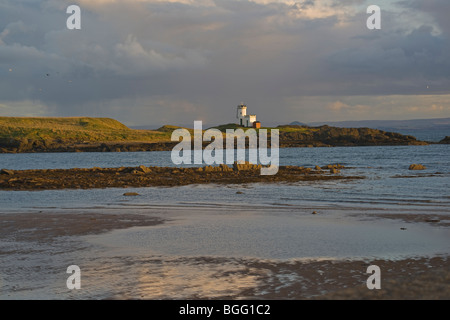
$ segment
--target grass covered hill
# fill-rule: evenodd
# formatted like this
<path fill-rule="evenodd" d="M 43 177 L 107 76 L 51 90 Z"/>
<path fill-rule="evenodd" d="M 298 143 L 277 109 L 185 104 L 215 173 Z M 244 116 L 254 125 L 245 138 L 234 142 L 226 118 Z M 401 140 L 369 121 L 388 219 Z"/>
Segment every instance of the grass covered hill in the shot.
<path fill-rule="evenodd" d="M 69 146 L 86 145 L 93 145 L 104 143 L 151 143 L 166 142 L 170 141 L 170 130 L 133 130 L 116 120 L 108 118 L 92 118 L 84 117 L 62 118 L 32 118 L 10 117 L 0 117 L 0 145 L 1 151 L 5 152 L 9 151 L 14 152 L 45 151 L 70 151 L 65 149 Z"/>
<path fill-rule="evenodd" d="M 52 152 L 95 151 L 140 151 L 171 150 L 176 143 L 171 141 L 172 131 L 181 127 L 166 125 L 154 130 L 139 130 L 131 129 L 116 120 L 108 118 L 91 118 L 85 117 L 63 118 L 38 118 L 0 117 L 0 152 Z M 326 126 L 314 127 L 296 125 L 276 126 L 280 133 L 280 147 L 300 147 L 378 145 L 410 145 L 427 144 L 424 142 L 418 141 L 413 137 L 375 129 L 363 128 L 339 128 Z M 235 124 L 227 124 L 215 127 L 225 133 L 226 129 L 236 129 L 240 127 Z M 192 134 L 194 130 L 188 129 Z"/>
<path fill-rule="evenodd" d="M 8 117 L 0 117 L 0 139 L 14 139 L 21 140 L 25 139 L 36 140 L 60 140 L 68 142 L 76 142 L 87 141 L 91 142 L 106 141 L 152 141 L 170 138 L 165 132 L 145 130 L 136 130 L 130 129 L 123 124 L 116 120 L 108 118 L 30 118 Z"/>

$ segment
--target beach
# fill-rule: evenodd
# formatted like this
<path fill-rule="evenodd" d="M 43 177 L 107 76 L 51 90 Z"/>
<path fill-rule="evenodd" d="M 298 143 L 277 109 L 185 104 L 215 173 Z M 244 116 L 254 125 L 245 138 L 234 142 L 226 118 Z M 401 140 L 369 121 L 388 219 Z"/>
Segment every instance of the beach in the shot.
<path fill-rule="evenodd" d="M 448 191 L 448 146 L 430 146 L 280 149 L 280 176 L 260 177 L 258 170 L 235 170 L 231 164 L 227 171 L 199 166 L 191 168 L 170 166 L 170 152 L 96 154 L 92 153 L 28 154 L 1 154 L 2 165 L 14 174 L 2 174 L 2 181 L 10 184 L 0 190 L 0 299 L 237 299 L 267 300 L 340 299 L 448 299 L 450 219 Z M 366 283 L 370 275 L 366 269 L 374 264 L 381 269 L 381 289 L 369 290 Z M 67 268 L 74 265 L 81 269 L 81 290 L 69 290 Z M 427 169 L 417 171 L 407 170 L 411 163 L 425 164 Z M 328 164 L 339 164 L 339 168 L 327 168 Z M 41 182 L 53 181 L 53 186 Z"/>
<path fill-rule="evenodd" d="M 405 258 L 400 255 L 386 259 L 364 257 L 360 258 L 324 257 L 277 259 L 265 257 L 232 255 L 202 255 L 182 249 L 175 253 L 165 251 L 164 246 L 144 246 L 145 237 L 136 237 L 133 233 L 152 233 L 152 229 L 166 225 L 164 229 L 184 224 L 183 219 L 195 224 L 206 218 L 195 210 L 171 210 L 154 210 L 145 214 L 78 212 L 39 212 L 3 214 L 0 236 L 2 245 L 0 249 L 2 277 L 1 299 L 247 299 L 255 300 L 286 299 L 449 299 L 450 262 L 447 254 L 432 254 Z M 75 264 L 81 268 L 82 281 L 81 290 L 71 291 L 66 288 L 66 267 Z M 382 286 L 380 290 L 369 290 L 365 283 L 369 276 L 366 272 L 368 265 L 378 265 L 381 270 Z M 436 223 L 430 223 L 420 231 L 436 231 L 444 227 Z M 370 224 L 385 223 L 381 218 L 377 218 Z M 402 221 L 409 227 L 418 221 Z M 295 239 L 286 239 L 295 245 Z M 360 223 L 358 227 L 363 228 L 368 226 Z M 194 244 L 187 239 L 190 247 Z"/>

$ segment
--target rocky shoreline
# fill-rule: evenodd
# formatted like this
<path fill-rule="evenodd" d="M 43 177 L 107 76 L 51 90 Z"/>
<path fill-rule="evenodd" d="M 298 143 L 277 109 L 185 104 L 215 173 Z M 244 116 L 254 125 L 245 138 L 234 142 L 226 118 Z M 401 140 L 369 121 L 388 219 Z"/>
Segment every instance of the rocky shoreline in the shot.
<path fill-rule="evenodd" d="M 362 179 L 362 176 L 348 176 L 340 174 L 340 170 L 345 168 L 340 165 L 328 165 L 321 168 L 317 166 L 313 169 L 295 166 L 280 166 L 277 175 L 260 175 L 261 165 L 243 164 L 234 164 L 233 168 L 223 164 L 217 167 L 208 166 L 199 168 L 153 167 L 140 166 L 136 167 L 104 168 L 89 168 L 30 170 L 24 170 L 16 171 L 4 169 L 0 170 L 0 190 L 34 190 L 67 189 L 117 188 L 162 186 L 169 187 L 193 184 L 223 183 L 228 184 L 236 184 L 260 182 L 266 183 L 349 179 Z"/>
<path fill-rule="evenodd" d="M 385 146 L 408 145 L 428 145 L 430 142 L 421 141 L 412 136 L 391 132 L 386 132 L 381 130 L 366 128 L 339 128 L 326 126 L 316 127 L 306 127 L 289 125 L 287 126 L 279 126 L 279 144 L 281 148 L 306 147 L 326 147 L 349 146 Z M 61 138 L 32 139 L 24 137 L 20 138 L 0 138 L 0 153 L 23 153 L 46 152 L 130 152 L 153 151 L 170 151 L 180 142 L 164 141 L 114 141 L 110 139 L 106 141 L 89 141 L 69 140 Z M 203 147 L 209 146 L 209 142 L 204 142 Z M 448 143 L 448 140 L 443 139 L 440 143 Z M 224 140 L 224 149 L 227 143 Z M 169 134 L 167 139 L 171 139 Z"/>

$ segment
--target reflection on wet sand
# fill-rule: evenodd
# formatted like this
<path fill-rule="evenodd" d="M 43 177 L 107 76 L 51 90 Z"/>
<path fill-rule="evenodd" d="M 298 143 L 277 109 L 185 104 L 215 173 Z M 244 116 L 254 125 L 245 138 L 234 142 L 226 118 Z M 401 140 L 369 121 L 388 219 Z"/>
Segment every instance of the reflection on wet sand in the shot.
<path fill-rule="evenodd" d="M 422 258 L 411 258 L 397 261 L 385 260 L 307 260 L 289 261 L 250 259 L 216 258 L 191 258 L 157 259 L 120 257 L 106 259 L 102 258 L 92 259 L 84 267 L 85 272 L 83 276 L 84 286 L 80 292 L 60 293 L 58 298 L 109 299 L 326 299 L 447 299 L 450 295 L 450 284 L 444 280 L 450 278 L 450 260 L 446 257 Z M 365 271 L 370 264 L 378 265 L 382 271 L 382 290 L 369 291 L 365 285 L 368 276 Z"/>
<path fill-rule="evenodd" d="M 233 297 L 238 296 L 244 290 L 253 288 L 259 285 L 258 277 L 262 271 L 255 268 L 249 268 L 230 261 L 222 264 L 211 264 L 191 263 L 188 261 L 166 261 L 158 267 L 153 265 L 149 268 L 142 268 L 140 272 L 139 283 L 136 288 L 137 294 L 146 299 L 182 299 L 186 297 L 201 299 L 206 299 L 214 297 Z"/>
<path fill-rule="evenodd" d="M 400 222 L 382 218 L 362 219 L 339 215 L 290 215 L 289 211 L 263 212 L 197 212 L 177 210 L 171 213 L 165 211 L 163 220 L 156 211 L 140 215 L 124 212 L 120 214 L 94 213 L 41 213 L 2 214 L 0 233 L 0 299 L 249 299 L 370 298 L 396 299 L 401 298 L 417 299 L 421 298 L 446 299 L 450 298 L 450 261 L 448 257 L 448 226 L 436 223 L 408 222 L 408 216 L 401 216 Z M 390 246 L 382 248 L 384 253 L 378 257 L 358 258 L 355 254 L 351 259 L 331 255 L 325 258 L 319 254 L 306 258 L 266 258 L 218 250 L 217 245 L 224 241 L 224 245 L 232 248 L 251 250 L 261 245 L 268 250 L 269 246 L 260 241 L 290 244 L 290 250 L 296 246 L 308 246 L 306 239 L 323 240 L 330 227 L 359 231 L 354 235 L 368 237 L 367 230 L 386 231 L 380 237 L 387 239 L 387 231 L 395 234 Z M 383 290 L 373 293 L 365 288 L 366 270 L 370 264 L 378 264 L 382 271 Z M 422 242 L 413 246 L 417 253 L 387 259 L 393 247 L 402 241 L 407 244 L 410 239 Z M 67 290 L 67 267 L 74 264 L 81 268 L 81 290 Z M 178 241 L 196 241 L 202 239 L 194 250 L 184 254 L 164 252 Z M 433 252 L 428 258 L 423 252 L 429 248 L 421 239 L 434 240 L 428 244 L 439 244 L 443 255 Z M 347 234 L 338 231 L 342 251 L 349 244 L 359 243 Z M 315 228 L 316 235 L 304 233 L 302 227 Z M 216 254 L 201 254 L 208 246 Z M 279 254 L 281 248 L 274 244 L 272 254 Z M 408 223 L 408 230 L 402 231 L 397 226 Z M 232 232 L 242 232 L 245 238 L 240 238 Z M 254 243 L 239 245 L 238 241 L 250 241 Z M 180 230 L 184 232 L 179 238 L 173 235 Z M 258 237 L 250 238 L 251 232 L 257 232 Z M 269 239 L 263 240 L 266 233 L 270 235 Z M 369 238 L 371 244 L 378 238 Z M 184 243 L 182 247 L 190 247 L 189 243 Z M 324 248 L 332 244 L 324 242 Z M 237 242 L 230 242 L 233 237 Z"/>

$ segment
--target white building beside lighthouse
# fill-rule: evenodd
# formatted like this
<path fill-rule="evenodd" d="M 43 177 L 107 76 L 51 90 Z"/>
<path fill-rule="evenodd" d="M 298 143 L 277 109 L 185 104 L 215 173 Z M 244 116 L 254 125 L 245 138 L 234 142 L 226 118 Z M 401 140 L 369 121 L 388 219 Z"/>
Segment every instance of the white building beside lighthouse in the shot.
<path fill-rule="evenodd" d="M 254 122 L 256 122 L 256 115 L 247 115 L 247 106 L 241 103 L 237 108 L 237 114 L 238 124 L 245 127 L 252 127 Z"/>

